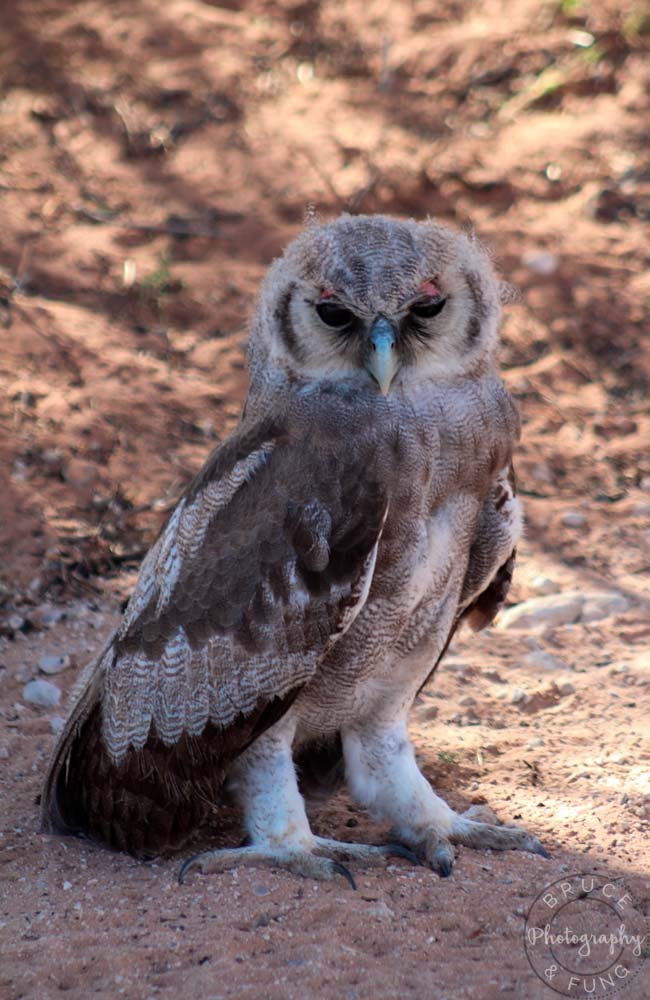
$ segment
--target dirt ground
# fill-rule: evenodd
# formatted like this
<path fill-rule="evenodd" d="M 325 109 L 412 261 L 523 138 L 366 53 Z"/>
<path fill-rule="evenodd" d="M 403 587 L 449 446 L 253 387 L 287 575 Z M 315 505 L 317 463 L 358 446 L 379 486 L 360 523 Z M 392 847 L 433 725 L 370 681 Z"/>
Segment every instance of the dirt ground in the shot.
<path fill-rule="evenodd" d="M 588 871 L 624 882 L 641 910 L 650 910 L 650 653 L 650 417 L 647 407 L 648 368 L 650 171 L 647 156 L 650 14 L 641 2 L 417 0 L 413 3 L 168 0 L 14 0 L 0 23 L 0 789 L 0 996 L 7 998 L 293 997 L 552 998 L 525 958 L 523 922 L 536 894 L 561 876 Z M 145 865 L 91 845 L 39 834 L 35 799 L 74 678 L 116 620 L 141 558 L 179 493 L 214 444 L 232 428 L 245 391 L 244 332 L 265 267 L 299 228 L 308 204 L 328 218 L 344 209 L 438 218 L 479 233 L 520 295 L 505 315 L 502 354 L 506 380 L 521 404 L 524 426 L 517 471 L 528 519 L 511 603 L 567 590 L 616 592 L 607 615 L 534 630 L 498 627 L 456 640 L 447 662 L 414 708 L 412 730 L 424 772 L 455 808 L 487 801 L 503 821 L 527 825 L 551 850 L 551 858 L 461 850 L 449 880 L 398 860 L 387 868 L 356 871 L 358 892 L 343 883 L 314 884 L 281 872 L 245 870 L 176 884 L 177 859 Z M 315 831 L 344 839 L 378 841 L 384 834 L 342 794 L 310 808 Z M 24 700 L 23 686 L 37 676 L 55 683 L 65 696 L 57 706 L 38 708 Z M 625 998 L 650 996 L 648 964 L 620 992 Z M 229 814 L 215 842 L 238 843 L 237 817 Z M 64 670 L 46 678 L 42 667 L 60 654 Z"/>

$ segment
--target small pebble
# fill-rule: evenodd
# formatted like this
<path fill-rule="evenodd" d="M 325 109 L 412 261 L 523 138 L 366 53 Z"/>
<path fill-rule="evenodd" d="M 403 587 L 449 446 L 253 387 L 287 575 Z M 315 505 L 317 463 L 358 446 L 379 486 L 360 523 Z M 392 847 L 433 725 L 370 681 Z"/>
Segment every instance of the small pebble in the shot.
<path fill-rule="evenodd" d="M 61 716 L 53 716 L 50 720 L 50 728 L 53 734 L 58 735 L 62 730 L 65 724 L 65 718 Z"/>
<path fill-rule="evenodd" d="M 50 675 L 57 674 L 68 668 L 71 664 L 71 659 L 69 655 L 65 654 L 60 656 L 48 654 L 41 657 L 38 664 L 39 670 L 43 673 Z"/>
<path fill-rule="evenodd" d="M 530 585 L 537 595 L 546 595 L 559 593 L 560 589 L 559 585 L 549 578 L 543 575 L 536 575 L 531 581 Z"/>
<path fill-rule="evenodd" d="M 53 707 L 59 704 L 61 697 L 61 691 L 57 686 L 48 681 L 39 679 L 28 682 L 24 687 L 22 694 L 23 699 L 27 702 L 42 707 Z"/>
<path fill-rule="evenodd" d="M 539 670 L 566 670 L 567 666 L 561 659 L 547 652 L 540 649 L 529 653 L 525 658 L 525 664 Z"/>
<path fill-rule="evenodd" d="M 578 511 L 568 511 L 562 515 L 561 522 L 565 527 L 576 528 L 584 527 L 587 523 L 587 519 L 585 515 Z"/>
<path fill-rule="evenodd" d="M 382 920 L 392 920 L 395 916 L 394 912 L 382 899 L 368 908 L 366 912 L 370 915 L 378 918 Z"/>
<path fill-rule="evenodd" d="M 530 750 L 539 748 L 545 745 L 544 739 L 541 737 L 537 737 L 528 741 L 526 745 L 526 749 Z"/>
<path fill-rule="evenodd" d="M 66 616 L 66 611 L 62 608 L 57 607 L 51 604 L 42 604 L 30 612 L 29 618 L 30 622 L 34 627 L 42 629 L 48 628 L 57 623 Z"/>
<path fill-rule="evenodd" d="M 0 635 L 7 635 L 11 636 L 20 632 L 26 626 L 26 619 L 16 612 L 10 614 L 5 618 L 0 621 Z"/>
<path fill-rule="evenodd" d="M 524 254 L 521 259 L 523 265 L 529 270 L 541 275 L 550 275 L 556 272 L 559 264 L 558 257 L 550 252 L 544 251 L 531 251 Z"/>

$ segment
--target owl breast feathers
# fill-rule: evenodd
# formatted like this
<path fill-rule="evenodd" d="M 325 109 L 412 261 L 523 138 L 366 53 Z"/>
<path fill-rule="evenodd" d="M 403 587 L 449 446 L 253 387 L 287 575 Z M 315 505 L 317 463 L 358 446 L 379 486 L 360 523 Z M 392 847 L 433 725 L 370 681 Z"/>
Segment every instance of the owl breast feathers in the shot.
<path fill-rule="evenodd" d="M 403 729 L 413 697 L 432 672 L 462 618 L 480 628 L 491 620 L 506 595 L 521 518 L 512 475 L 512 452 L 519 430 L 517 413 L 495 370 L 500 290 L 486 254 L 476 242 L 434 223 L 344 216 L 330 224 L 310 226 L 272 267 L 262 289 L 250 342 L 251 384 L 240 423 L 231 437 L 215 451 L 180 500 L 145 560 L 122 621 L 98 657 L 86 668 L 47 775 L 41 810 L 45 829 L 80 832 L 141 856 L 179 848 L 209 822 L 217 821 L 225 782 L 242 808 L 255 860 L 268 857 L 313 877 L 323 857 L 338 857 L 311 835 L 298 789 L 295 762 L 344 762 L 348 783 L 359 801 L 401 828 L 401 840 L 415 848 L 432 825 L 446 842 L 454 840 L 454 813 L 433 794 L 425 813 L 385 791 L 370 802 L 363 761 L 370 753 L 389 787 L 397 767 L 403 786 L 425 779 L 406 762 L 375 748 L 382 734 Z M 268 823 L 259 803 L 271 788 L 278 788 Z"/>

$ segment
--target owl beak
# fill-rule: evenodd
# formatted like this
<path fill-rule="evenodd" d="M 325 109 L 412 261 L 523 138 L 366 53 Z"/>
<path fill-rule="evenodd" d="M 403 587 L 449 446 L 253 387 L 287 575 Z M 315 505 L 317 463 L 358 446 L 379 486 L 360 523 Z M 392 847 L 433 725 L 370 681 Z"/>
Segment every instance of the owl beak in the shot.
<path fill-rule="evenodd" d="M 369 338 L 369 350 L 366 362 L 366 368 L 377 383 L 383 396 L 387 395 L 398 367 L 396 349 L 396 339 L 394 330 L 386 318 L 379 316 L 374 322 L 371 328 Z"/>

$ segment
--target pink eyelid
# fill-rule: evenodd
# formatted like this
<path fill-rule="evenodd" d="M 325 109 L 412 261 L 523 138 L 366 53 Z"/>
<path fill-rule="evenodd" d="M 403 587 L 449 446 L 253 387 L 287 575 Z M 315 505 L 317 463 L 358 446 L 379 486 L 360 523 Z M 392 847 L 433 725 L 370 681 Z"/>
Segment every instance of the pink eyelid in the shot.
<path fill-rule="evenodd" d="M 440 298 L 442 293 L 436 284 L 432 281 L 424 281 L 419 288 L 419 292 L 433 298 Z"/>

